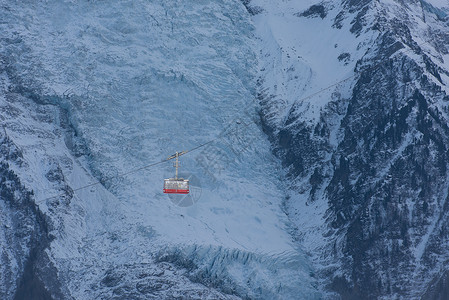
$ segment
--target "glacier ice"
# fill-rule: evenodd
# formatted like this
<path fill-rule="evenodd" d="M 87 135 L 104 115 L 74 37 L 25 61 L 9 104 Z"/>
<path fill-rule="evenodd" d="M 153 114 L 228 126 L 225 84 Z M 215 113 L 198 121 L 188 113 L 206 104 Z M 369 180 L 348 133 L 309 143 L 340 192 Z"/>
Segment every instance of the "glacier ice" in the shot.
<path fill-rule="evenodd" d="M 97 1 L 48 1 L 44 2 L 25 1 L 19 2 L 2 1 L 0 30 L 8 35 L 0 49 L 7 75 L 23 98 L 22 109 L 31 111 L 43 106 L 48 123 L 38 119 L 11 119 L 5 124 L 32 167 L 25 171 L 17 168 L 27 186 L 33 190 L 40 209 L 52 218 L 55 238 L 48 251 L 57 269 L 64 293 L 77 299 L 123 297 L 177 297 L 184 291 L 193 298 L 236 298 L 241 297 L 307 299 L 319 297 L 307 256 L 292 243 L 288 221 L 280 206 L 284 196 L 278 163 L 270 152 L 268 143 L 257 122 L 254 80 L 258 64 L 254 50 L 254 29 L 241 1 L 127 1 L 112 3 Z M 202 197 L 196 205 L 185 208 L 174 206 L 162 192 L 162 180 L 173 172 L 170 163 L 123 177 L 117 175 L 161 159 L 177 151 L 189 149 L 218 136 L 219 140 L 205 148 L 182 157 L 183 169 L 194 173 L 202 182 Z M 55 209 L 48 197 L 60 193 L 66 185 L 72 189 L 97 181 L 105 183 L 77 191 L 63 209 Z M 24 133 L 20 127 L 44 127 L 40 134 Z M 66 132 L 58 129 L 65 124 Z M 206 158 L 206 164 L 198 164 Z"/>

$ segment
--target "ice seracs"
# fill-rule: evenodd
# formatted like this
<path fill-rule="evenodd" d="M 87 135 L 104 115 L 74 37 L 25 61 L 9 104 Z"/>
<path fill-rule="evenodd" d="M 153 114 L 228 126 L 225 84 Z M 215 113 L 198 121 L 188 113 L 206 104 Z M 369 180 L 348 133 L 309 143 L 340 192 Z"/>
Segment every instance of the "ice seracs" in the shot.
<path fill-rule="evenodd" d="M 33 163 L 28 170 L 34 174 L 23 179 L 28 189 L 34 190 L 39 208 L 56 226 L 52 234 L 56 237 L 45 251 L 50 255 L 66 298 L 85 299 L 167 299 L 179 297 L 202 299 L 268 298 L 305 299 L 318 298 L 308 258 L 292 241 L 288 221 L 281 207 L 284 192 L 279 188 L 278 163 L 269 150 L 269 143 L 257 124 L 254 83 L 257 63 L 254 48 L 253 25 L 241 1 L 172 2 L 143 0 L 112 3 L 97 1 L 49 1 L 37 3 L 2 1 L 0 30 L 6 38 L 0 45 L 1 62 L 13 83 L 6 89 L 24 96 L 18 100 L 11 98 L 22 109 L 14 111 L 16 120 L 5 124 L 16 144 L 25 149 L 38 137 L 46 143 L 65 126 L 71 132 L 47 147 L 23 152 L 24 156 Z M 143 162 L 154 162 L 179 148 L 188 149 L 220 135 L 227 140 L 203 148 L 182 162 L 187 169 L 195 171 L 202 184 L 202 197 L 196 205 L 181 207 L 170 202 L 161 188 L 161 180 L 172 176 L 172 168 L 168 163 L 122 177 L 116 175 L 141 166 Z M 48 196 L 45 160 L 60 168 L 64 179 L 60 186 L 75 189 L 99 180 L 106 183 L 68 195 L 66 212 L 49 201 L 38 201 Z M 54 123 L 45 123 L 46 115 L 23 121 L 21 116 L 46 105 L 65 113 L 59 117 L 55 112 Z M 241 107 L 249 107 L 245 129 L 228 126 L 242 111 Z M 31 139 L 21 131 L 31 123 L 37 127 L 30 128 Z M 51 128 L 45 131 L 39 130 L 44 125 Z M 181 126 L 186 134 L 178 135 Z M 67 157 L 60 157 L 57 153 L 66 153 Z"/>

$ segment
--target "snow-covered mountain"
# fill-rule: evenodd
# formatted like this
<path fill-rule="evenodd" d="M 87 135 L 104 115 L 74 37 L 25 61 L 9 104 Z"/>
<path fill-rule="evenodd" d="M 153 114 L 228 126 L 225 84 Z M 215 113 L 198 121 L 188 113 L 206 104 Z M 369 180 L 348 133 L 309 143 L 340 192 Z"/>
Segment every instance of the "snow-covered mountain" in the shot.
<path fill-rule="evenodd" d="M 449 36 L 449 3 L 440 0 L 316 1 L 223 0 L 207 1 L 107 1 L 70 0 L 24 1 L 0 0 L 0 175 L 0 299 L 445 299 L 449 293 L 448 170 Z M 176 206 L 162 191 L 162 180 L 174 174 L 170 161 L 145 168 L 180 150 L 196 149 L 181 158 L 181 172 L 199 180 L 202 197 L 193 206 Z"/>
<path fill-rule="evenodd" d="M 449 129 L 448 125 L 449 77 L 449 5 L 447 1 L 340 1 L 257 1 L 250 2 L 259 13 L 254 17 L 257 34 L 260 38 L 261 75 L 259 93 L 265 130 L 271 137 L 275 153 L 281 158 L 288 173 L 286 177 L 292 191 L 285 204 L 290 220 L 296 224 L 298 242 L 312 255 L 325 290 L 336 292 L 342 299 L 447 299 L 449 294 L 448 277 L 448 196 L 449 182 L 448 161 Z"/>
<path fill-rule="evenodd" d="M 309 259 L 292 238 L 289 230 L 293 227 L 280 206 L 285 195 L 280 177 L 280 164 L 270 151 L 270 145 L 259 125 L 256 96 L 257 63 L 252 20 L 244 5 L 238 1 L 150 1 L 1 1 L 0 19 L 1 107 L 2 133 L 1 228 L 0 299 L 156 299 L 319 298 Z M 161 160 L 178 151 L 191 149 L 213 139 L 215 141 L 182 157 L 182 172 L 191 172 L 201 181 L 202 195 L 197 204 L 187 207 L 176 206 L 162 192 L 162 180 L 174 174 L 170 162 L 146 169 L 141 167 Z"/>

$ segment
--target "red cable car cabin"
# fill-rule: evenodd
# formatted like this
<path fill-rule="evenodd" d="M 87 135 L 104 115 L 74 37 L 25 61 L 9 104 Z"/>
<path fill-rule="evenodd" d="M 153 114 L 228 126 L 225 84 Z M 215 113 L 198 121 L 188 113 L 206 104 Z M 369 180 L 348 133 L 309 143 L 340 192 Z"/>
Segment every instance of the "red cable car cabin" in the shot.
<path fill-rule="evenodd" d="M 184 154 L 188 152 L 187 151 L 183 151 L 181 152 L 177 152 L 173 155 L 167 158 L 166 160 L 170 160 L 174 158 L 176 159 L 174 165 L 176 169 L 175 177 L 174 178 L 164 179 L 164 185 L 163 192 L 169 194 L 189 194 L 189 180 L 181 178 L 178 178 L 179 158 L 179 156 Z"/>
<path fill-rule="evenodd" d="M 164 185 L 163 192 L 169 194 L 189 194 L 189 180 L 187 180 L 180 178 L 171 178 L 169 179 L 164 179 Z"/>

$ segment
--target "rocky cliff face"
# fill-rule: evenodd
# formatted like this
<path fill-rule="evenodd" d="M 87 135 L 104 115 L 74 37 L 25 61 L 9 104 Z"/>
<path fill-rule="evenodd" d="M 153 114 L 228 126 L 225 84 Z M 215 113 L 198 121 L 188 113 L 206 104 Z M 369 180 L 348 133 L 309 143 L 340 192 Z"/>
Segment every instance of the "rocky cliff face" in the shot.
<path fill-rule="evenodd" d="M 23 184 L 10 165 L 20 169 L 25 166 L 21 152 L 3 130 L 1 138 L 0 187 L 2 202 L 0 202 L 2 226 L 0 241 L 1 245 L 0 268 L 0 295 L 6 299 L 49 299 L 53 297 L 61 297 L 60 288 L 55 267 L 51 262 L 46 252 L 53 237 L 49 233 L 49 226 L 48 219 L 39 209 L 35 203 L 33 195 Z"/>
<path fill-rule="evenodd" d="M 295 12 L 297 17 L 325 24 L 331 30 L 350 32 L 357 42 L 355 47 L 336 59 L 355 63 L 349 86 L 344 82 L 321 92 L 327 100 L 317 105 L 319 95 L 305 97 L 315 91 L 307 88 L 303 98 L 292 101 L 290 109 L 272 109 L 287 101 L 269 87 L 270 81 L 264 80 L 261 84 L 262 119 L 272 139 L 275 153 L 281 158 L 288 172 L 286 177 L 295 191 L 286 202 L 286 209 L 298 226 L 298 238 L 309 250 L 316 261 L 322 264 L 321 275 L 328 289 L 337 293 L 343 299 L 399 298 L 404 299 L 442 299 L 447 296 L 447 264 L 449 253 L 448 233 L 449 145 L 448 109 L 449 101 L 449 19 L 443 8 L 437 8 L 424 1 L 395 2 L 379 1 L 342 1 L 341 4 L 319 3 Z M 320 115 L 310 121 L 314 104 Z M 308 225 L 312 215 L 322 219 Z M 266 72 L 264 79 L 271 76 Z M 289 111 L 283 118 L 283 111 Z"/>

